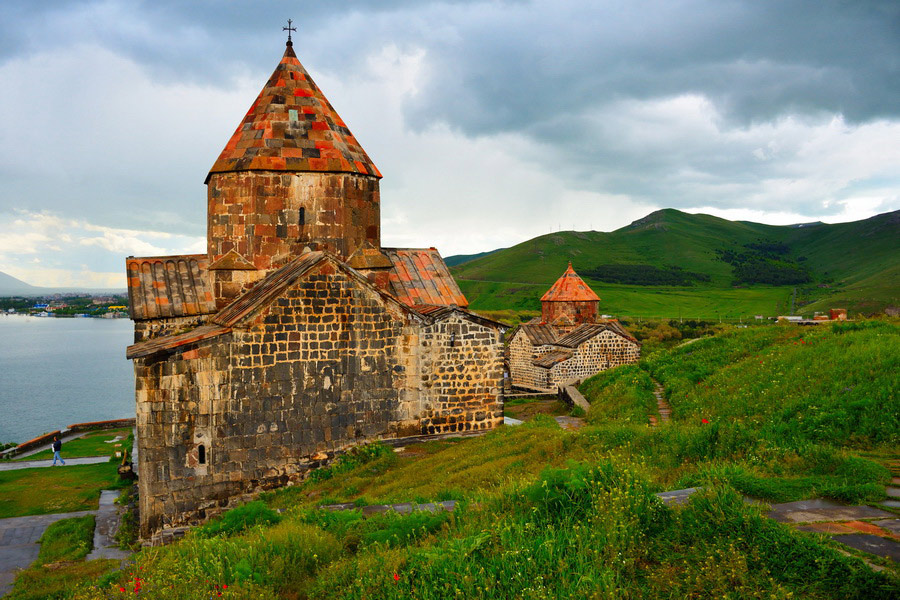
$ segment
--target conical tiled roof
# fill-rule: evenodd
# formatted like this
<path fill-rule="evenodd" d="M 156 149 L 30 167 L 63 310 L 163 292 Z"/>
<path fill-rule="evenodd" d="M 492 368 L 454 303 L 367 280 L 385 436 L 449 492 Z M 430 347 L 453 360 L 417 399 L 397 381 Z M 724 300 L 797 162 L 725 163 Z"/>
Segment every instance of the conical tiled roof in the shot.
<path fill-rule="evenodd" d="M 589 301 L 599 301 L 600 299 L 574 271 L 570 262 L 567 269 L 564 273 L 542 297 L 540 302 Z"/>
<path fill-rule="evenodd" d="M 289 41 L 283 57 L 278 66 L 213 166 L 209 173 L 262 170 L 312 172 L 343 172 L 382 177 L 380 173 L 332 106 L 298 60 Z"/>

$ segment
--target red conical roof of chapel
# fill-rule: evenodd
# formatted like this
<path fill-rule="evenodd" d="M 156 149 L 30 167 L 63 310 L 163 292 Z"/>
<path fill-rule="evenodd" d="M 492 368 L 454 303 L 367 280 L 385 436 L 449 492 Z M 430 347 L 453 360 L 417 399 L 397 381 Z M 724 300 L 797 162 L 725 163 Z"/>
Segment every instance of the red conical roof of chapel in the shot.
<path fill-rule="evenodd" d="M 564 273 L 541 298 L 541 302 L 592 301 L 599 301 L 600 299 L 591 289 L 574 271 L 570 262 L 567 269 Z"/>
<path fill-rule="evenodd" d="M 237 171 L 345 172 L 381 177 L 379 171 L 297 58 L 289 41 L 282 59 L 211 169 L 209 174 Z"/>

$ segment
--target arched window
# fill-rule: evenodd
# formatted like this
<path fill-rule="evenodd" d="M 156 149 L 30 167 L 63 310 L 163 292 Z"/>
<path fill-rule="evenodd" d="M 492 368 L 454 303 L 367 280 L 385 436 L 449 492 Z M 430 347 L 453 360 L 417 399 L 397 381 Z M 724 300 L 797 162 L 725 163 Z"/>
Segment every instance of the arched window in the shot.
<path fill-rule="evenodd" d="M 300 206 L 299 211 L 298 223 L 301 227 L 305 225 L 305 208 Z"/>
<path fill-rule="evenodd" d="M 200 444 L 198 447 L 198 461 L 200 465 L 205 465 L 207 457 L 206 456 L 206 449 L 204 444 Z"/>

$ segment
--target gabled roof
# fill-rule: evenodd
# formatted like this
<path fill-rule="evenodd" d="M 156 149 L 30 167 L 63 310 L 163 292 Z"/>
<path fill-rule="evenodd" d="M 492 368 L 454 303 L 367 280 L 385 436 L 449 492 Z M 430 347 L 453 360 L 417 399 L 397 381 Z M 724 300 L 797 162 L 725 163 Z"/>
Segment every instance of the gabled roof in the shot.
<path fill-rule="evenodd" d="M 464 308 L 468 306 L 468 302 L 450 273 L 439 253 L 435 248 L 419 249 L 381 248 L 382 252 L 389 257 L 393 265 L 389 273 L 390 292 L 403 303 L 410 306 L 423 305 L 455 305 Z"/>
<path fill-rule="evenodd" d="M 616 321 L 607 321 L 607 322 L 592 324 L 583 324 L 561 337 L 556 341 L 556 345 L 571 348 L 575 348 L 604 331 L 610 331 L 631 341 L 637 343 L 635 339 Z"/>
<path fill-rule="evenodd" d="M 536 346 L 552 344 L 556 343 L 558 332 L 552 325 L 544 323 L 524 323 L 519 326 L 519 329 L 526 334 L 531 344 Z"/>
<path fill-rule="evenodd" d="M 223 172 L 265 170 L 311 172 L 342 172 L 381 177 L 380 173 L 343 121 L 301 64 L 289 43 L 279 64 L 240 124 L 211 169 L 210 174 Z"/>
<path fill-rule="evenodd" d="M 460 314 L 465 318 L 483 325 L 490 327 L 495 327 L 504 330 L 508 329 L 509 325 L 499 322 L 462 308 L 439 305 L 417 305 L 410 307 L 416 312 L 427 317 L 433 321 L 439 321 L 447 318 L 455 314 Z"/>
<path fill-rule="evenodd" d="M 574 271 L 570 262 L 567 269 L 564 273 L 541 298 L 541 302 L 548 302 L 599 301 L 600 299 L 591 289 Z"/>
<path fill-rule="evenodd" d="M 554 350 L 543 355 L 532 361 L 533 365 L 543 368 L 550 368 L 559 363 L 569 359 L 572 355 L 572 352 L 560 350 Z"/>
<path fill-rule="evenodd" d="M 126 262 L 130 317 L 136 321 L 165 318 L 203 315 L 213 313 L 216 309 L 208 275 L 208 257 L 204 254 L 156 257 L 127 257 Z"/>

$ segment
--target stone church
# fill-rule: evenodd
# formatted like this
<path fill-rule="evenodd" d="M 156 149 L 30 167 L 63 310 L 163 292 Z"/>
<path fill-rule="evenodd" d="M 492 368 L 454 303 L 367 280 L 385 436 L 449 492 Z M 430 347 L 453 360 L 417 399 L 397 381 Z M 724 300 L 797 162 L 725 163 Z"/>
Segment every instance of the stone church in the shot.
<path fill-rule="evenodd" d="M 141 537 L 147 538 L 166 528 L 196 523 L 254 492 L 300 480 L 307 471 L 350 446 L 374 440 L 489 430 L 502 423 L 503 325 L 467 311 L 467 302 L 435 248 L 387 248 L 380 246 L 380 172 L 298 60 L 289 41 L 281 61 L 207 175 L 208 245 L 206 254 L 126 258 L 131 317 L 135 324 L 135 343 L 126 350 L 135 368 Z"/>
<path fill-rule="evenodd" d="M 511 385 L 530 390 L 551 392 L 562 386 L 585 379 L 611 367 L 637 362 L 640 356 L 640 343 L 624 329 L 616 319 L 598 319 L 599 298 L 577 274 L 569 263 L 567 270 L 541 298 L 542 316 L 519 326 L 511 333 L 507 350 Z"/>

